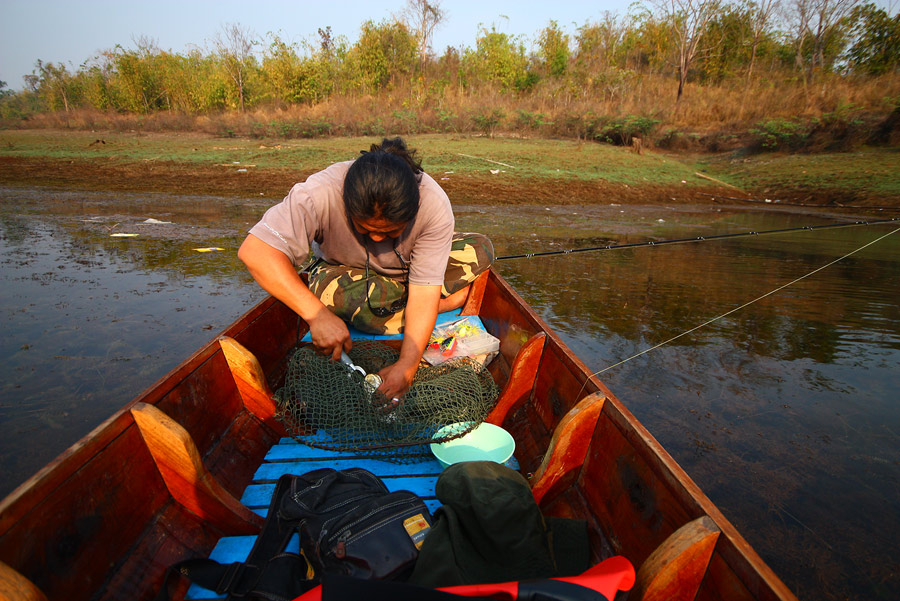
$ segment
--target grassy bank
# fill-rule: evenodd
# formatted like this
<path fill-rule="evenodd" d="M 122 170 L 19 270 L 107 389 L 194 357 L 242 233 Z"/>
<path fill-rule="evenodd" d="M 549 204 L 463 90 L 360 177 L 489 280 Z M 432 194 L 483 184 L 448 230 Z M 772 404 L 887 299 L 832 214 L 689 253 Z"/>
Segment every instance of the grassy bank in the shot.
<path fill-rule="evenodd" d="M 802 155 L 694 155 L 648 150 L 639 155 L 626 148 L 591 142 L 529 138 L 493 138 L 446 133 L 406 137 L 410 145 L 418 150 L 424 166 L 457 202 L 537 203 L 584 203 L 711 202 L 714 196 L 848 204 L 900 205 L 900 153 L 895 149 L 866 149 L 850 153 Z M 343 137 L 291 141 L 242 138 L 224 138 L 191 133 L 87 132 L 40 129 L 0 131 L 0 184 L 175 193 L 282 198 L 292 184 L 335 161 L 352 159 L 377 138 Z"/>

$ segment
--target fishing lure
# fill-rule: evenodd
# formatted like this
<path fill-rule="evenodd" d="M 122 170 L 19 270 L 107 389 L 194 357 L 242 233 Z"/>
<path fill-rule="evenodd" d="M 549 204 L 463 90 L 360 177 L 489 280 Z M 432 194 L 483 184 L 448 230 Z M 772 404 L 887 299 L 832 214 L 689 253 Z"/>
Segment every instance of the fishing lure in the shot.
<path fill-rule="evenodd" d="M 433 339 L 429 347 L 438 351 L 444 356 L 450 356 L 453 352 L 456 346 L 457 337 L 451 336 L 443 338 Z"/>

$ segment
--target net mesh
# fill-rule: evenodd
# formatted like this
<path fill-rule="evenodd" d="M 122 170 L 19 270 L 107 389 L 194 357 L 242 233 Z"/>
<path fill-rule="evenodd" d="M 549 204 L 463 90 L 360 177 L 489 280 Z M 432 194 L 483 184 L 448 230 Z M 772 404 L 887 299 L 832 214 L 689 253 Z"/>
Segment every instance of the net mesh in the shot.
<path fill-rule="evenodd" d="M 402 462 L 429 453 L 424 444 L 444 441 L 464 435 L 483 421 L 495 404 L 499 391 L 490 374 L 479 361 L 464 356 L 435 366 L 420 366 L 408 393 L 400 401 L 393 401 L 367 386 L 362 373 L 315 351 L 311 346 L 298 347 L 290 359 L 284 386 L 276 392 L 277 418 L 294 438 L 306 444 L 330 450 L 359 452 L 364 454 L 389 455 Z M 390 347 L 374 341 L 357 341 L 349 354 L 353 362 L 369 373 L 374 373 L 398 360 L 399 353 Z M 466 425 L 453 428 L 450 434 L 438 436 L 438 431 L 448 425 L 461 423 Z"/>

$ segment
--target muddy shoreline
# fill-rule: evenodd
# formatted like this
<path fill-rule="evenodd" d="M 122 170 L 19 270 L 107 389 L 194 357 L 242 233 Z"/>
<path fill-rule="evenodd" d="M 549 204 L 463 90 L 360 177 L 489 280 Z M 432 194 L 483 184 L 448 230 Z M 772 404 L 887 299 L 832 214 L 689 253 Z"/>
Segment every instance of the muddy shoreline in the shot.
<path fill-rule="evenodd" d="M 0 157 L 0 185 L 7 186 L 122 192 L 154 192 L 176 194 L 194 194 L 230 197 L 282 199 L 294 183 L 304 180 L 313 171 L 258 168 L 245 172 L 171 161 L 127 162 L 104 159 L 89 160 L 24 157 Z M 512 178 L 500 181 L 490 176 L 473 175 L 441 183 L 453 202 L 465 204 L 607 204 L 612 202 L 624 204 L 703 204 L 733 203 L 735 197 L 746 197 L 739 191 L 710 182 L 708 186 L 686 188 L 651 184 L 637 186 L 601 181 L 584 181 L 569 179 Z M 786 193 L 780 196 L 787 201 L 804 201 L 808 195 Z M 823 206 L 836 206 L 824 200 L 819 192 L 815 202 Z M 861 199 L 860 204 L 878 204 L 878 199 Z"/>

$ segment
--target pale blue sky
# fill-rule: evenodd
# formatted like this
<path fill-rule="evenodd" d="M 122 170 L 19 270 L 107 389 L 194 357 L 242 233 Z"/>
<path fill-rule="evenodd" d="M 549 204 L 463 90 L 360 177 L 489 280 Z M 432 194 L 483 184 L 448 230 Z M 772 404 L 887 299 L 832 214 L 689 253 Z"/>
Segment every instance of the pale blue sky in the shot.
<path fill-rule="evenodd" d="M 99 51 L 116 46 L 134 47 L 134 39 L 145 36 L 156 40 L 162 49 L 183 53 L 191 44 L 204 48 L 225 23 L 238 22 L 262 38 L 270 31 L 281 31 L 284 40 L 299 41 L 314 36 L 319 27 L 331 26 L 335 35 L 343 35 L 352 41 L 357 39 L 360 25 L 366 20 L 380 21 L 402 11 L 406 0 L 261 0 L 251 1 L 217 0 L 142 0 L 136 3 L 125 0 L 1 0 L 0 5 L 0 79 L 15 91 L 24 88 L 22 76 L 32 72 L 36 60 L 70 63 L 76 68 Z M 570 33 L 582 24 L 599 20 L 604 11 L 626 12 L 631 0 L 445 0 L 440 4 L 450 15 L 435 33 L 433 48 L 440 53 L 448 46 L 473 46 L 480 23 L 487 27 L 495 24 L 498 30 L 532 39 L 552 18 Z"/>

